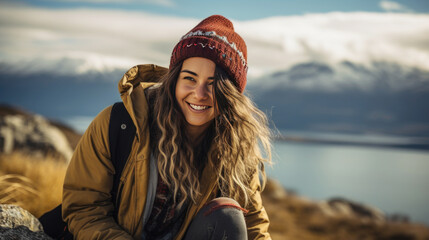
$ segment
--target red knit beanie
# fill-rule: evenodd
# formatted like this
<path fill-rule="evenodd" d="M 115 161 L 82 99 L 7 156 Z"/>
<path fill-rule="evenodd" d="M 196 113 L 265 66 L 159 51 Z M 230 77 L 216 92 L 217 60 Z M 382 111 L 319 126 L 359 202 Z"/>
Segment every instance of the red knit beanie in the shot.
<path fill-rule="evenodd" d="M 211 60 L 224 69 L 232 79 L 240 92 L 243 92 L 247 81 L 247 48 L 244 41 L 234 30 L 232 22 L 223 16 L 218 15 L 214 15 L 205 19 L 184 36 L 180 40 L 173 50 L 170 63 L 170 69 L 178 63 L 190 57 L 203 57 Z"/>

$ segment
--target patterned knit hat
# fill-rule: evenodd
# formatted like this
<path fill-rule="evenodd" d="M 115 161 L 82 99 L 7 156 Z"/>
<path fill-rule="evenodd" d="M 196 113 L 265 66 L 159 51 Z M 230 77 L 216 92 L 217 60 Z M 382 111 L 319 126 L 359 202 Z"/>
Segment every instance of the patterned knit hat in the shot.
<path fill-rule="evenodd" d="M 243 92 L 247 81 L 247 48 L 244 41 L 234 30 L 232 22 L 223 16 L 218 15 L 214 15 L 205 19 L 184 36 L 180 40 L 173 50 L 170 63 L 170 69 L 178 63 L 190 57 L 203 57 L 211 60 L 224 69 L 232 79 L 240 92 Z"/>

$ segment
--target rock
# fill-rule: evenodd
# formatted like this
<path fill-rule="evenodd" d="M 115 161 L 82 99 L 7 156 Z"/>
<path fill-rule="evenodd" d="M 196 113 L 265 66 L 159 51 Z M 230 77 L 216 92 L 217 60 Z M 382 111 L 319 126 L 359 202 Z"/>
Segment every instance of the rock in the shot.
<path fill-rule="evenodd" d="M 30 213 L 24 209 L 18 206 L 7 204 L 0 204 L 0 227 L 9 228 L 14 228 L 18 226 L 25 226 L 30 230 L 35 232 L 39 231 L 43 231 L 42 225 L 37 218 Z"/>
<path fill-rule="evenodd" d="M 288 195 L 285 189 L 277 180 L 271 179 L 267 179 L 267 180 L 264 191 L 263 190 L 264 195 L 273 199 L 275 199 L 279 200 L 284 198 Z"/>
<path fill-rule="evenodd" d="M 32 154 L 40 154 L 43 156 L 47 154 L 56 154 L 68 161 L 71 159 L 73 151 L 68 140 L 61 130 L 52 124 L 46 119 L 40 115 L 22 114 L 15 112 L 11 114 L 0 114 L 0 153 L 10 154 L 14 151 L 26 152 Z"/>
<path fill-rule="evenodd" d="M 319 206 L 323 213 L 330 216 L 339 216 L 360 219 L 365 220 L 369 220 L 377 222 L 384 222 L 386 219 L 384 213 L 380 210 L 373 207 L 351 201 L 344 198 L 333 198 L 329 200 L 319 203 Z"/>
<path fill-rule="evenodd" d="M 385 218 L 389 221 L 394 222 L 399 222 L 406 223 L 410 222 L 410 220 L 409 216 L 408 216 L 404 214 L 398 213 L 393 213 L 395 214 L 390 214 Z"/>
<path fill-rule="evenodd" d="M 0 239 L 5 239 L 12 240 L 10 239 L 28 240 L 32 239 L 43 240 L 50 240 L 51 238 L 43 232 L 42 226 L 38 219 L 34 217 L 31 213 L 18 206 L 5 204 L 0 204 Z"/>
<path fill-rule="evenodd" d="M 19 226 L 15 228 L 10 228 L 0 227 L 0 239 L 15 240 L 52 240 L 52 238 L 51 238 L 43 232 L 39 231 L 40 232 L 34 232 L 28 229 L 27 227 L 23 226 Z"/>

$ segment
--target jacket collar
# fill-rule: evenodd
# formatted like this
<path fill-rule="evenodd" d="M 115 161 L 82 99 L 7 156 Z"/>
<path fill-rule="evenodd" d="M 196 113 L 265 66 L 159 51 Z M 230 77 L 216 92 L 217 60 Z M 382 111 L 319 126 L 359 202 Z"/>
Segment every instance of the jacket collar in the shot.
<path fill-rule="evenodd" d="M 137 131 L 137 137 L 140 141 L 142 131 L 144 131 L 147 126 L 148 118 L 147 114 L 148 110 L 148 105 L 146 97 L 143 90 L 156 84 L 163 75 L 167 73 L 168 69 L 152 64 L 146 64 L 144 65 L 138 65 L 133 67 L 126 72 L 118 84 L 118 89 L 122 100 L 128 112 L 136 127 Z"/>

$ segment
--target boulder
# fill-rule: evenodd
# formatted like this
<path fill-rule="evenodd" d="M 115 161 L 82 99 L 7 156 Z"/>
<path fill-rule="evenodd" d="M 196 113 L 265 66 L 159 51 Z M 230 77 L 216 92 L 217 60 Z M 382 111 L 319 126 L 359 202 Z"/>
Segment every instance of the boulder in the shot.
<path fill-rule="evenodd" d="M 348 200 L 344 198 L 332 198 L 326 202 L 327 204 L 331 210 L 331 211 L 344 216 L 352 217 L 365 220 L 370 220 L 378 222 L 385 222 L 385 216 L 383 212 L 377 208 L 352 201 Z"/>
<path fill-rule="evenodd" d="M 43 232 L 42 231 L 36 232 L 30 231 L 27 227 L 23 226 L 18 226 L 15 228 L 10 228 L 0 227 L 0 239 L 17 240 L 52 240 L 52 238 L 51 238 Z"/>
<path fill-rule="evenodd" d="M 58 155 L 67 161 L 71 159 L 73 150 L 68 140 L 65 135 L 57 126 L 53 125 L 50 121 L 39 115 L 25 114 L 18 114 L 0 114 L 0 153 L 10 154 L 14 151 L 26 152 L 33 155 L 35 154 L 39 154 L 43 156 L 47 154 Z"/>
<path fill-rule="evenodd" d="M 42 226 L 36 217 L 35 217 L 30 213 L 26 210 L 20 207 L 15 205 L 5 204 L 0 204 L 0 226 L 8 228 L 14 228 L 18 226 L 24 226 L 31 230 L 36 232 L 39 231 L 43 231 Z"/>
<path fill-rule="evenodd" d="M 20 239 L 24 240 L 29 239 L 52 239 L 44 233 L 42 226 L 38 220 L 30 213 L 22 208 L 18 206 L 5 204 L 0 204 L 0 239 Z"/>

